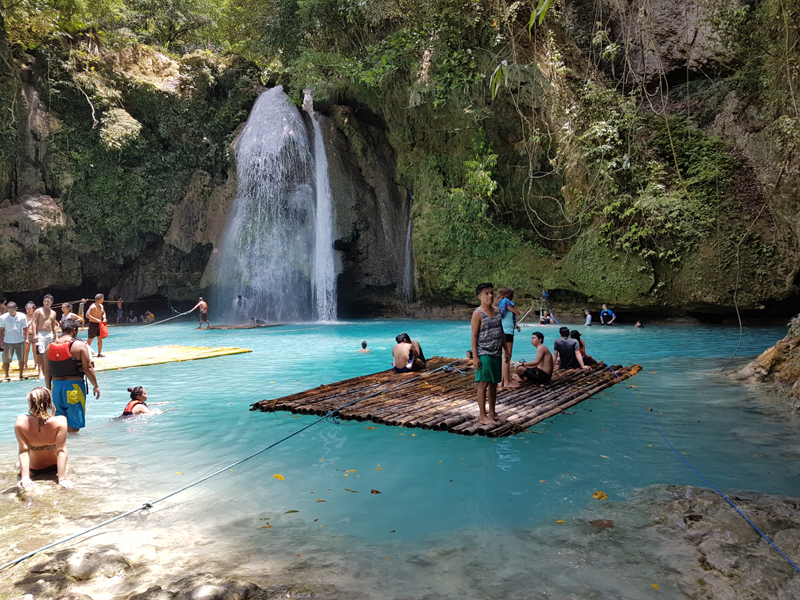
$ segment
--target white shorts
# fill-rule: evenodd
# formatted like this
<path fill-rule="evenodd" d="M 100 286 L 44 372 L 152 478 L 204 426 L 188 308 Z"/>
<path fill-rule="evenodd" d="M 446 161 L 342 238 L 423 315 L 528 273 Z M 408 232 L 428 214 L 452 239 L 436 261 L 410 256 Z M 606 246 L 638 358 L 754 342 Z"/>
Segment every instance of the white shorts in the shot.
<path fill-rule="evenodd" d="M 36 345 L 37 353 L 41 355 L 45 355 L 50 344 L 53 340 L 54 336 L 53 332 L 47 332 L 37 331 L 37 340 Z"/>

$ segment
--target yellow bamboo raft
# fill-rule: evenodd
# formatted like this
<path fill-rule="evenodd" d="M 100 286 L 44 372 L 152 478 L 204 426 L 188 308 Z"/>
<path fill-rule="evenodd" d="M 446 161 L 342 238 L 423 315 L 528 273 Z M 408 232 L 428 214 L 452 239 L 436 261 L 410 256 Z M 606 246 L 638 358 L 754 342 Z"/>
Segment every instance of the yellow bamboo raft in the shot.
<path fill-rule="evenodd" d="M 105 353 L 103 357 L 94 357 L 95 372 L 186 361 L 252 352 L 250 349 L 233 347 L 197 347 L 170 345 L 117 351 Z M 30 378 L 36 378 L 38 373 L 35 367 L 26 370 L 24 374 Z M 16 363 L 12 363 L 10 373 L 12 381 L 18 380 L 17 376 Z M 29 358 L 29 368 L 33 360 Z"/>
<path fill-rule="evenodd" d="M 288 411 L 298 414 L 324 415 L 350 402 L 370 396 L 336 412 L 337 417 L 347 420 L 368 421 L 392 426 L 411 427 L 469 435 L 500 437 L 513 435 L 551 417 L 617 383 L 617 377 L 602 363 L 593 366 L 589 371 L 577 369 L 556 373 L 547 385 L 526 384 L 516 389 L 498 390 L 496 413 L 505 421 L 497 425 L 481 425 L 478 421 L 479 416 L 471 360 L 435 357 L 428 361 L 428 368 L 422 372 L 399 374 L 387 371 L 354 378 L 273 400 L 263 400 L 252 405 L 251 409 L 265 412 Z M 638 364 L 627 367 L 612 366 L 622 381 L 638 373 L 643 368 Z M 453 368 L 449 371 L 432 371 L 446 365 Z M 395 387 L 405 380 L 407 384 Z"/>

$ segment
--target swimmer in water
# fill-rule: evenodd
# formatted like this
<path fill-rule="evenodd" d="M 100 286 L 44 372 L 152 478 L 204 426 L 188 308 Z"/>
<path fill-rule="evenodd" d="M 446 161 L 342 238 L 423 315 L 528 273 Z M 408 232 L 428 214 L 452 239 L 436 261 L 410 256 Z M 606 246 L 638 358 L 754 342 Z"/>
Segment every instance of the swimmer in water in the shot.
<path fill-rule="evenodd" d="M 148 407 L 146 403 L 148 396 L 146 390 L 141 386 L 137 386 L 129 389 L 131 399 L 125 408 L 122 414 L 123 417 L 133 416 L 143 414 L 154 414 L 152 410 Z"/>

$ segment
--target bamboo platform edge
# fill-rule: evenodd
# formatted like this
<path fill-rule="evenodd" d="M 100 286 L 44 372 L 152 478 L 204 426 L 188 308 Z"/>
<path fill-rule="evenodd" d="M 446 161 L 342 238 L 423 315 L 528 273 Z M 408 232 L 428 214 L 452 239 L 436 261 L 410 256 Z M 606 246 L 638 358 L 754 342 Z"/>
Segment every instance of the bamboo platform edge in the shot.
<path fill-rule="evenodd" d="M 626 367 L 599 363 L 588 370 L 571 370 L 556 373 L 547 385 L 526 384 L 519 388 L 498 393 L 497 414 L 503 421 L 492 426 L 481 425 L 478 421 L 478 407 L 475 400 L 474 377 L 470 360 L 434 357 L 428 361 L 428 370 L 398 375 L 389 370 L 360 376 L 324 385 L 280 398 L 262 400 L 251 405 L 250 411 L 277 412 L 323 416 L 334 410 L 337 418 L 386 425 L 491 437 L 503 437 L 517 434 L 545 419 L 550 418 L 614 385 L 639 373 L 643 366 L 636 364 Z M 446 372 L 439 368 L 449 362 L 454 368 Z M 360 401 L 338 412 L 340 406 L 355 401 Z M 402 385 L 407 379 L 409 386 Z"/>

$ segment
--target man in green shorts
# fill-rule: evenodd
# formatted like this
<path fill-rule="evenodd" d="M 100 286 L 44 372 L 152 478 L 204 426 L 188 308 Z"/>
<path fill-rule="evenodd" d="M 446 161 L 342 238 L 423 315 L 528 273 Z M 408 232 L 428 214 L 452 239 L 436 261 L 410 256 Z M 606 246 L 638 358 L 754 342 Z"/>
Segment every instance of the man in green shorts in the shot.
<path fill-rule="evenodd" d="M 471 320 L 473 365 L 476 371 L 477 395 L 480 416 L 479 423 L 483 425 L 497 425 L 504 420 L 498 417 L 495 411 L 497 385 L 502 379 L 502 360 L 510 361 L 510 354 L 507 347 L 500 312 L 493 307 L 493 286 L 490 282 L 477 285 L 476 292 L 481 304 L 473 313 Z M 488 395 L 488 412 L 485 406 Z"/>

